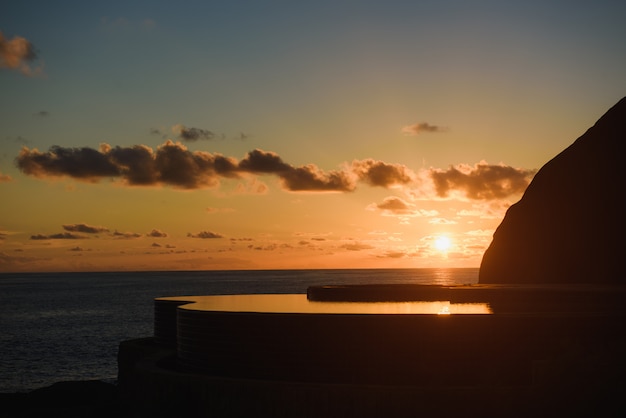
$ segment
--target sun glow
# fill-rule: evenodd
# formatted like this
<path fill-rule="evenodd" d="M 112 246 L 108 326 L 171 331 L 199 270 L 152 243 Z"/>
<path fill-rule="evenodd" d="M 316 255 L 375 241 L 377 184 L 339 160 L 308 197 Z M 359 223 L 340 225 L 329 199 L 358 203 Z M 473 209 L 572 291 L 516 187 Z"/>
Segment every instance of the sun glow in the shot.
<path fill-rule="evenodd" d="M 439 251 L 443 252 L 447 252 L 450 248 L 452 244 L 450 239 L 446 236 L 441 236 L 436 239 L 434 243 L 434 247 Z"/>

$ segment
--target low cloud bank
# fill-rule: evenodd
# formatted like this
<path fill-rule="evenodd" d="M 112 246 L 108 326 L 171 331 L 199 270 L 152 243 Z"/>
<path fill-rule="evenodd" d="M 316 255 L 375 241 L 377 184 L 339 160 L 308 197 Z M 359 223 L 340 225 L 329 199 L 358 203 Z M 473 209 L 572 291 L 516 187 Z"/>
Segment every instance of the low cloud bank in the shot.
<path fill-rule="evenodd" d="M 537 170 L 520 169 L 501 164 L 493 165 L 481 162 L 473 166 L 462 164 L 444 170 L 431 168 L 417 173 L 405 166 L 372 159 L 356 160 L 344 164 L 340 169 L 325 171 L 314 164 L 294 166 L 284 161 L 277 153 L 256 149 L 249 152 L 241 160 L 216 153 L 201 151 L 191 151 L 182 143 L 169 140 L 154 150 L 144 145 L 124 147 L 102 144 L 98 150 L 89 147 L 69 148 L 53 146 L 46 153 L 24 147 L 16 159 L 17 166 L 25 174 L 39 178 L 66 177 L 88 182 L 97 182 L 105 178 L 118 179 L 128 186 L 167 186 L 182 189 L 218 188 L 222 179 L 234 179 L 262 175 L 272 175 L 277 177 L 284 190 L 296 192 L 350 192 L 355 190 L 359 181 L 372 187 L 395 188 L 402 187 L 430 189 L 438 198 L 450 198 L 460 196 L 475 200 L 500 199 L 523 192 Z"/>

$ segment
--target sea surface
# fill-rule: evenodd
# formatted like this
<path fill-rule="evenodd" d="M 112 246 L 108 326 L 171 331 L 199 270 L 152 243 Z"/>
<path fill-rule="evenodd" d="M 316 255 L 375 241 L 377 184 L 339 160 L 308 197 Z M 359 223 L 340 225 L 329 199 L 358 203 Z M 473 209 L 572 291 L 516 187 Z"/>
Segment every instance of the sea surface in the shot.
<path fill-rule="evenodd" d="M 117 375 L 117 352 L 120 341 L 153 336 L 153 302 L 156 297 L 172 296 L 238 294 L 281 294 L 306 293 L 308 287 L 314 285 L 407 283 L 448 285 L 478 283 L 478 268 L 441 269 L 429 268 L 425 269 L 387 269 L 208 271 L 65 273 L 0 273 L 0 393 L 23 392 L 50 385 L 59 381 L 96 379 L 115 382 Z"/>

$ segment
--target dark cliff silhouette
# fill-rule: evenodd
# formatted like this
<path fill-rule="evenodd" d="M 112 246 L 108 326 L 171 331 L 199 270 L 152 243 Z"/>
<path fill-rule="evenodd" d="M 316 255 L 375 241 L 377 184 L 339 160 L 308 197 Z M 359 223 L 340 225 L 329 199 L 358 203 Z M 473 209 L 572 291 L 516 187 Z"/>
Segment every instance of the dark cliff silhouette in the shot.
<path fill-rule="evenodd" d="M 604 114 L 597 122 L 572 144 L 542 167 L 531 182 L 520 201 L 509 208 L 502 222 L 494 233 L 492 242 L 484 254 L 480 268 L 479 283 L 529 284 L 554 283 L 626 284 L 624 269 L 624 241 L 626 233 L 626 162 L 622 151 L 626 136 L 626 96 Z"/>

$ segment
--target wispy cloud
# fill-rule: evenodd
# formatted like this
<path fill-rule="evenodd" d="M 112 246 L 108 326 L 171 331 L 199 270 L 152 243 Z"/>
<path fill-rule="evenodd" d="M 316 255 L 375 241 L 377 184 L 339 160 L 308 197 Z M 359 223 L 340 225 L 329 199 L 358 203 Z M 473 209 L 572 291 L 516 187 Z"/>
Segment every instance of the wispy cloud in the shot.
<path fill-rule="evenodd" d="M 121 232 L 116 230 L 111 234 L 114 238 L 121 239 L 134 239 L 142 237 L 142 234 L 138 233 L 130 232 Z"/>
<path fill-rule="evenodd" d="M 87 237 L 82 235 L 70 233 L 71 232 L 63 232 L 65 233 L 60 233 L 47 235 L 41 234 L 32 235 L 30 238 L 32 240 L 42 240 L 65 239 L 86 239 Z"/>
<path fill-rule="evenodd" d="M 385 197 L 382 202 L 375 205 L 371 207 L 396 215 L 407 215 L 415 213 L 415 205 L 407 202 L 400 198 L 391 196 L 393 197 Z"/>
<path fill-rule="evenodd" d="M 4 267 L 15 267 L 19 268 L 28 267 L 32 267 L 32 263 L 36 262 L 42 259 L 37 257 L 19 256 L 13 256 L 3 252 L 0 252 L 0 264 Z"/>
<path fill-rule="evenodd" d="M 376 248 L 369 244 L 367 244 L 356 242 L 350 242 L 352 243 L 348 243 L 340 245 L 339 248 L 344 249 L 350 251 L 360 251 L 373 249 Z"/>
<path fill-rule="evenodd" d="M 412 255 L 410 252 L 403 251 L 399 250 L 389 250 L 378 256 L 378 258 L 383 258 L 398 259 L 408 257 Z"/>
<path fill-rule="evenodd" d="M 93 234 L 107 232 L 110 230 L 106 227 L 98 226 L 93 226 L 82 223 L 80 224 L 68 224 L 62 225 L 63 229 L 70 232 L 79 232 Z"/>
<path fill-rule="evenodd" d="M 404 126 L 401 130 L 402 133 L 409 136 L 415 136 L 419 135 L 423 133 L 439 133 L 448 131 L 448 128 L 430 124 L 426 122 L 421 122 L 423 123 L 418 123 L 410 125 Z"/>
<path fill-rule="evenodd" d="M 222 238 L 224 237 L 220 234 L 214 232 L 208 231 L 202 231 L 198 233 L 188 233 L 187 236 L 192 238 L 209 239 L 213 239 Z"/>
<path fill-rule="evenodd" d="M 13 181 L 13 178 L 11 176 L 4 174 L 0 172 L 0 183 L 5 182 L 9 182 Z"/>
<path fill-rule="evenodd" d="M 168 236 L 168 234 L 164 232 L 157 229 L 152 229 L 147 235 L 147 236 L 157 238 L 163 238 Z"/>
<path fill-rule="evenodd" d="M 186 127 L 181 124 L 177 124 L 172 127 L 172 132 L 181 140 L 190 142 L 194 142 L 200 140 L 211 140 L 216 138 L 217 136 L 214 132 L 210 131 L 210 130 L 192 127 Z"/>
<path fill-rule="evenodd" d="M 1 31 L 0 33 L 0 68 L 5 68 L 18 71 L 24 75 L 29 76 L 33 76 L 42 74 L 43 70 L 42 66 L 33 68 L 32 65 L 37 58 L 34 45 L 26 39 L 17 35 L 11 39 L 6 39 Z"/>
<path fill-rule="evenodd" d="M 368 210 L 381 211 L 383 215 L 388 216 L 411 217 L 423 216 L 426 217 L 432 217 L 438 215 L 438 212 L 434 210 L 429 211 L 417 208 L 415 204 L 410 203 L 396 196 L 390 196 L 385 198 L 384 198 L 382 202 L 370 204 L 367 208 Z"/>
<path fill-rule="evenodd" d="M 429 221 L 430 224 L 437 225 L 454 225 L 458 223 L 457 221 L 452 220 L 444 218 L 438 217 L 431 219 Z"/>

